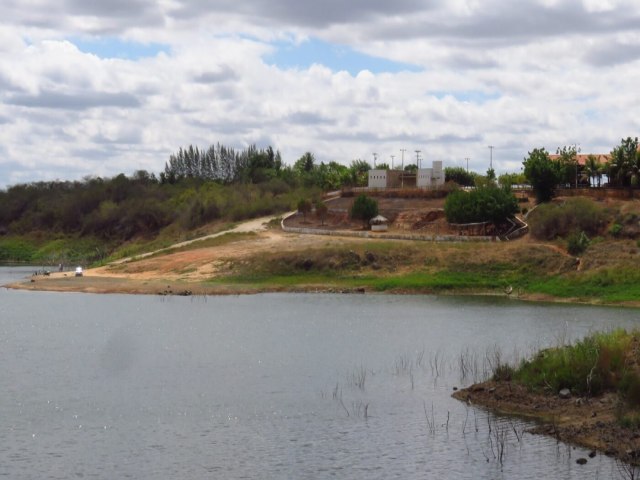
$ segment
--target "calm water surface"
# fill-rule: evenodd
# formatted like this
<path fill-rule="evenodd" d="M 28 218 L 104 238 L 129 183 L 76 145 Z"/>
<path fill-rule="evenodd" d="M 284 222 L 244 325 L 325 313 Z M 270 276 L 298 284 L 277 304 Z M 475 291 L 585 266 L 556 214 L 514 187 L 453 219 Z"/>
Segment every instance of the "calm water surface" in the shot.
<path fill-rule="evenodd" d="M 600 454 L 583 467 L 574 461 L 587 453 L 544 437 L 521 434 L 528 424 L 512 419 L 496 418 L 450 398 L 453 387 L 472 383 L 473 374 L 461 379 L 459 360 L 462 352 L 479 376 L 498 345 L 506 358 L 602 329 L 637 326 L 638 310 L 521 303 L 510 299 L 419 296 L 281 294 L 203 298 L 37 293 L 0 289 L 0 475 L 11 479 L 122 478 L 148 479 L 169 478 L 261 478 L 420 479 L 621 478 L 616 464 Z M 30 273 L 30 269 L 0 268 L 0 284 Z M 502 463 L 497 447 L 504 445 Z"/>

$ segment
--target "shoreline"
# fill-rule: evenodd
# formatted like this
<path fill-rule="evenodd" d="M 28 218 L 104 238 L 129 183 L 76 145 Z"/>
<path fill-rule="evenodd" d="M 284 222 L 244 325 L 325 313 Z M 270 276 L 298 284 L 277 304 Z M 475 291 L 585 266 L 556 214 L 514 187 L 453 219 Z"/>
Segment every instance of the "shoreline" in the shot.
<path fill-rule="evenodd" d="M 57 273 L 47 277 L 32 277 L 0 286 L 12 290 L 73 293 L 192 296 L 245 295 L 272 293 L 364 294 L 387 295 L 429 295 L 491 297 L 502 297 L 520 301 L 529 302 L 623 308 L 640 308 L 640 302 L 629 302 L 609 303 L 597 300 L 584 301 L 574 298 L 557 297 L 539 293 L 509 295 L 503 292 L 484 290 L 463 290 L 393 289 L 381 291 L 372 289 L 366 286 L 346 287 L 338 285 L 302 285 L 293 287 L 281 285 L 254 285 L 227 283 L 210 284 L 205 282 L 189 281 L 179 281 L 163 278 L 148 280 L 137 279 L 126 276 L 91 275 L 89 269 L 83 277 L 62 276 Z"/>
<path fill-rule="evenodd" d="M 618 407 L 616 395 L 610 393 L 590 398 L 582 397 L 571 397 L 564 400 L 557 395 L 540 394 L 529 392 L 525 387 L 509 382 L 498 382 L 490 380 L 454 392 L 451 397 L 472 405 L 481 407 L 500 415 L 515 416 L 536 422 L 538 425 L 528 429 L 529 433 L 550 436 L 560 441 L 592 450 L 591 457 L 595 456 L 597 452 L 637 466 L 640 461 L 640 437 L 636 429 L 621 426 L 616 419 L 616 412 Z"/>

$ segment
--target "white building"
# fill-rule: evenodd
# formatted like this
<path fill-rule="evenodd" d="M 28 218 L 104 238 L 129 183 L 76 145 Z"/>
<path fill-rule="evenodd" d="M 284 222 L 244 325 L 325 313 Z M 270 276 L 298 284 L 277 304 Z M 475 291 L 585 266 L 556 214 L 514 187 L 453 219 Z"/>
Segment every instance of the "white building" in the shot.
<path fill-rule="evenodd" d="M 432 161 L 432 168 L 425 168 L 417 170 L 416 185 L 419 188 L 437 188 L 445 184 L 442 161 Z"/>
<path fill-rule="evenodd" d="M 424 188 L 428 189 L 441 187 L 444 183 L 444 174 L 442 161 L 434 161 L 431 168 L 427 168 L 419 169 L 415 172 L 406 172 L 399 170 L 391 170 L 373 169 L 368 171 L 368 187 L 381 189 L 388 188 Z"/>

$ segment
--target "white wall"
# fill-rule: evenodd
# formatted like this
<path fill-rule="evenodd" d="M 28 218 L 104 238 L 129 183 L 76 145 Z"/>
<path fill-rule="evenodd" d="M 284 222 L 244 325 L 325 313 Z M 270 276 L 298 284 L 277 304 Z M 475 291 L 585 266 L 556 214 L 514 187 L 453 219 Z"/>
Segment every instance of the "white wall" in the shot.
<path fill-rule="evenodd" d="M 374 169 L 368 171 L 368 188 L 387 188 L 387 170 L 382 170 Z"/>

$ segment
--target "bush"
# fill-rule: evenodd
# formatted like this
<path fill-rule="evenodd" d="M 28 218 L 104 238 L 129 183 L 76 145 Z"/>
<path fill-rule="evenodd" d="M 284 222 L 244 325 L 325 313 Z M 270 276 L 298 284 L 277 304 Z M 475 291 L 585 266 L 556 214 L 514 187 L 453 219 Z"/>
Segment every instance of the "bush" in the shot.
<path fill-rule="evenodd" d="M 350 214 L 351 218 L 361 220 L 364 228 L 368 228 L 368 221 L 378 215 L 378 203 L 373 199 L 363 194 L 356 198 L 352 206 Z"/>
<path fill-rule="evenodd" d="M 531 360 L 523 362 L 513 375 L 514 380 L 524 384 L 533 390 L 550 389 L 556 393 L 564 388 L 568 388 L 577 395 L 597 395 L 603 392 L 618 387 L 618 379 L 622 377 L 626 363 L 626 357 L 629 352 L 633 334 L 630 334 L 623 330 L 617 330 L 608 333 L 591 335 L 573 345 L 543 350 Z"/>
<path fill-rule="evenodd" d="M 628 371 L 624 373 L 620 382 L 620 392 L 623 399 L 633 406 L 640 406 L 640 377 L 637 372 Z"/>
<path fill-rule="evenodd" d="M 572 233 L 581 231 L 590 236 L 596 236 L 602 231 L 606 223 L 606 217 L 604 209 L 593 201 L 585 198 L 572 198 L 561 204 L 551 203 L 541 205 L 528 216 L 531 233 L 534 238 L 544 240 L 552 240 L 559 237 L 565 237 Z"/>
<path fill-rule="evenodd" d="M 474 186 L 474 175 L 465 169 L 461 167 L 446 167 L 444 170 L 445 178 L 445 182 L 454 182 L 461 186 Z"/>
<path fill-rule="evenodd" d="M 623 228 L 621 224 L 617 223 L 614 223 L 609 229 L 609 234 L 613 236 L 614 237 L 619 237 L 621 232 Z"/>
<path fill-rule="evenodd" d="M 571 234 L 568 238 L 567 243 L 567 250 L 569 254 L 574 255 L 578 255 L 584 252 L 588 247 L 590 242 L 588 238 L 584 232 L 576 233 Z"/>
<path fill-rule="evenodd" d="M 455 191 L 448 195 L 445 204 L 445 215 L 449 223 L 473 223 L 490 221 L 496 223 L 500 223 L 511 217 L 519 211 L 518 203 L 515 197 L 508 188 L 501 188 L 488 186 L 476 189 L 468 192 L 464 191 Z"/>

